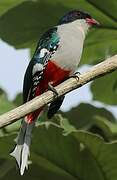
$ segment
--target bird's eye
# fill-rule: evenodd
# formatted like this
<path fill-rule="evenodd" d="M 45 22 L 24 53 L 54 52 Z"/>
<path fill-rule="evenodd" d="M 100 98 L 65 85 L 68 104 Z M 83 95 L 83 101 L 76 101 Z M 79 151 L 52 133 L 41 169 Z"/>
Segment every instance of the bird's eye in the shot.
<path fill-rule="evenodd" d="M 80 12 L 75 12 L 75 14 L 73 15 L 77 16 L 75 17 L 80 16 Z"/>
<path fill-rule="evenodd" d="M 86 14 L 87 19 L 88 18 L 90 18 L 92 17 L 88 14 Z"/>

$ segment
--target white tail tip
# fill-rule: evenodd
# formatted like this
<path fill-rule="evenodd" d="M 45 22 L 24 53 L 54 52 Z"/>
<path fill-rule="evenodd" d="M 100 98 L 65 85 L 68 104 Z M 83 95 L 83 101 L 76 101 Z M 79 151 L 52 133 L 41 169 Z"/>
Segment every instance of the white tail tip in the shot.
<path fill-rule="evenodd" d="M 20 169 L 21 156 L 22 149 L 22 145 L 16 145 L 16 146 L 13 152 L 9 154 L 15 158 Z"/>
<path fill-rule="evenodd" d="M 25 143 L 22 145 L 16 145 L 16 146 L 13 152 L 9 154 L 16 159 L 18 166 L 20 170 L 20 174 L 23 175 L 26 167 L 27 170 L 28 168 L 28 162 L 29 150 L 29 146 Z"/>
<path fill-rule="evenodd" d="M 29 150 L 29 146 L 25 143 L 24 143 L 22 151 L 22 158 L 20 170 L 20 174 L 23 175 L 26 167 L 27 170 L 28 168 L 28 162 Z"/>

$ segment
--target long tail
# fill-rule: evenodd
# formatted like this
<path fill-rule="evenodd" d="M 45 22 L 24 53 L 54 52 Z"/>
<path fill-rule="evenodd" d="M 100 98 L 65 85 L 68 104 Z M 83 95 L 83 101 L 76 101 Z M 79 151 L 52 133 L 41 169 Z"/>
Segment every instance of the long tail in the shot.
<path fill-rule="evenodd" d="M 24 120 L 23 119 L 20 131 L 17 138 L 17 144 L 14 150 L 10 155 L 14 157 L 16 160 L 20 170 L 20 174 L 23 175 L 24 173 L 25 167 L 27 170 L 28 166 L 28 157 L 30 153 L 29 149 L 30 149 L 31 140 L 31 136 L 32 130 L 35 124 L 35 121 L 34 121 L 30 123 L 29 123 Z"/>

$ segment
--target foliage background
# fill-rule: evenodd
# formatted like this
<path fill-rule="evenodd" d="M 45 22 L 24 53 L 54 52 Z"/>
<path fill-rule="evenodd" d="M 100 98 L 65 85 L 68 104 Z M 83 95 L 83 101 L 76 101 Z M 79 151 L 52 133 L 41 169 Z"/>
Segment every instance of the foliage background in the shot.
<path fill-rule="evenodd" d="M 73 108 L 67 113 L 60 112 L 55 116 L 51 122 L 45 120 L 45 115 L 42 119 L 41 123 L 38 124 L 33 133 L 33 139 L 31 149 L 31 161 L 33 162 L 29 167 L 29 171 L 25 173 L 22 179 L 40 179 L 46 180 L 50 179 L 83 180 L 91 179 L 100 180 L 117 180 L 117 154 L 116 156 L 117 148 L 117 130 L 116 117 L 104 108 L 95 107 L 90 104 L 82 103 L 77 107 Z M 87 64 L 94 65 L 107 57 L 116 54 L 117 50 L 117 0 L 104 0 L 102 5 L 102 0 L 58 0 L 54 1 L 50 0 L 1 0 L 0 3 L 0 38 L 4 41 L 18 49 L 25 48 L 30 48 L 30 54 L 32 54 L 35 48 L 37 42 L 41 34 L 46 30 L 57 23 L 60 17 L 66 12 L 72 9 L 81 9 L 87 11 L 101 23 L 101 27 L 97 29 L 92 29 L 85 42 L 85 46 L 82 58 L 82 65 Z M 0 178 L 6 180 L 10 177 L 13 178 L 21 179 L 19 172 L 16 169 L 14 161 L 9 155 L 9 151 L 15 146 L 13 141 L 16 136 L 19 126 L 19 122 L 0 130 Z M 98 101 L 103 103 L 106 105 L 112 105 L 117 106 L 117 72 L 115 72 L 92 82 L 90 88 L 92 95 L 94 101 Z M 1 114 L 21 104 L 21 94 L 18 94 L 12 102 L 8 100 L 7 94 L 1 88 L 0 93 L 0 112 Z"/>

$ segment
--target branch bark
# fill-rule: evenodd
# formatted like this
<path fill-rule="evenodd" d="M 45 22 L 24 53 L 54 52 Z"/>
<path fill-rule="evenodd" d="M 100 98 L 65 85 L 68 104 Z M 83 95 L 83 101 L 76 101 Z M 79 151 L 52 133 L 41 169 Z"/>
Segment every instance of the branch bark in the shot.
<path fill-rule="evenodd" d="M 56 86 L 56 89 L 59 95 L 60 96 L 69 92 L 84 85 L 85 84 L 99 77 L 109 73 L 115 70 L 117 70 L 117 55 L 114 56 L 96 65 L 91 68 L 86 72 L 80 75 L 79 76 L 79 80 L 75 79 L 76 78 L 71 78 L 60 84 L 61 85 Z M 55 97 L 54 98 L 54 94 L 50 91 L 48 91 L 28 102 L 6 113 L 0 116 L 0 128 L 1 128 L 14 122 L 28 114 L 38 109 L 39 108 L 44 106 L 53 101 Z"/>

